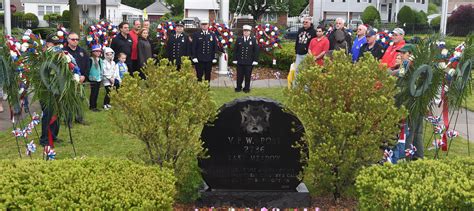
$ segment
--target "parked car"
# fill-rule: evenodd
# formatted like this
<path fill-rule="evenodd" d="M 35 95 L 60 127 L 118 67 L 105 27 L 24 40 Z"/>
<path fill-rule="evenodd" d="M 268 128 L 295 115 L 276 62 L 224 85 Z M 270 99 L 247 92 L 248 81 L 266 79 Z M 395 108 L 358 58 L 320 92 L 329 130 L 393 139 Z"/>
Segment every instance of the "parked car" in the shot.
<path fill-rule="evenodd" d="M 290 27 L 287 30 L 287 31 L 284 36 L 285 39 L 296 40 L 298 35 L 297 34 L 299 28 L 301 28 L 301 26 L 295 25 Z"/>
<path fill-rule="evenodd" d="M 351 21 L 350 19 L 349 28 L 350 29 L 353 31 L 356 31 L 359 25 L 363 25 L 363 21 L 359 19 L 352 19 Z"/>
<path fill-rule="evenodd" d="M 183 21 L 185 25 L 185 28 L 199 28 L 200 21 L 199 18 L 195 17 L 187 17 L 189 18 L 185 18 L 181 21 Z"/>
<path fill-rule="evenodd" d="M 326 19 L 322 20 L 319 24 L 320 26 L 324 26 L 326 30 L 329 29 L 329 25 L 332 24 L 333 24 L 334 27 L 335 23 L 335 19 Z"/>

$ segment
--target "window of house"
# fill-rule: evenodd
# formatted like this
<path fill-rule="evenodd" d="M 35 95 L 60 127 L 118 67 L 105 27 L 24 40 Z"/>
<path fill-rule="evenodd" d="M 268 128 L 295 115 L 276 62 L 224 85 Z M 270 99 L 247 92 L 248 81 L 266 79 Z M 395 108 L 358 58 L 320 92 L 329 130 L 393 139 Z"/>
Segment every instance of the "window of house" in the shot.
<path fill-rule="evenodd" d="M 425 0 L 422 0 L 422 4 L 425 4 Z"/>
<path fill-rule="evenodd" d="M 0 9 L 3 9 L 3 2 L 0 2 Z"/>
<path fill-rule="evenodd" d="M 61 11 L 60 10 L 60 6 L 54 6 L 54 13 L 60 13 Z"/>
<path fill-rule="evenodd" d="M 45 7 L 41 5 L 39 5 L 38 8 L 38 15 L 43 16 L 45 13 Z"/>
<path fill-rule="evenodd" d="M 356 2 L 361 3 L 367 3 L 369 1 L 367 0 L 359 0 Z"/>
<path fill-rule="evenodd" d="M 331 0 L 331 2 L 334 2 L 334 0 Z"/>
<path fill-rule="evenodd" d="M 342 2 L 346 2 L 346 0 L 342 0 Z"/>
<path fill-rule="evenodd" d="M 421 0 L 416 0 L 416 3 L 421 3 Z"/>

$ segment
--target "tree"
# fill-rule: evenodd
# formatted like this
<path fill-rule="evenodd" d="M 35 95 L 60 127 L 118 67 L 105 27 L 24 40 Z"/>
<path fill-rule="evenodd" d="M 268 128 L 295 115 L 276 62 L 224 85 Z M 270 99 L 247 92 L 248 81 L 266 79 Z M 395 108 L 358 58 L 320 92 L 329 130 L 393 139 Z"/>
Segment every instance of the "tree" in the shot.
<path fill-rule="evenodd" d="M 370 6 L 366 7 L 362 14 L 361 20 L 362 18 L 363 23 L 371 25 L 374 25 L 374 22 L 378 21 L 379 22 L 381 21 L 380 14 L 374 6 Z"/>
<path fill-rule="evenodd" d="M 77 4 L 77 0 L 69 0 L 69 6 L 70 16 L 69 23 L 70 21 L 71 32 L 75 32 L 79 34 L 80 32 L 79 13 L 79 8 Z"/>
<path fill-rule="evenodd" d="M 413 9 L 413 13 L 415 16 L 415 22 L 413 23 L 424 25 L 428 24 L 428 20 L 427 16 L 425 12 L 421 10 L 418 12 L 414 10 Z"/>
<path fill-rule="evenodd" d="M 179 16 L 177 15 L 183 14 L 184 10 L 184 0 L 165 0 L 166 3 L 170 8 L 172 15 Z"/>
<path fill-rule="evenodd" d="M 142 9 L 146 8 L 147 7 L 155 2 L 155 0 L 122 0 L 122 2 L 121 3 L 135 8 Z"/>
<path fill-rule="evenodd" d="M 462 5 L 457 8 L 448 19 L 448 23 L 451 24 L 469 24 L 466 26 L 472 25 L 474 20 L 474 5 L 472 4 L 468 5 Z"/>
<path fill-rule="evenodd" d="M 428 15 L 435 14 L 439 13 L 438 12 L 438 7 L 437 5 L 433 3 L 429 3 L 428 8 Z"/>
<path fill-rule="evenodd" d="M 436 16 L 438 17 L 433 18 L 430 23 L 431 26 L 434 27 L 438 27 L 440 26 L 441 16 Z"/>
<path fill-rule="evenodd" d="M 266 13 L 277 13 L 288 12 L 289 6 L 289 0 L 254 0 L 238 1 L 234 0 L 230 2 L 230 6 L 229 8 L 231 13 L 251 14 L 254 20 L 256 21 L 260 20 L 261 16 Z"/>
<path fill-rule="evenodd" d="M 309 3 L 309 0 L 292 0 L 290 1 L 289 2 L 289 12 L 288 16 L 299 16 L 300 14 L 306 7 Z"/>
<path fill-rule="evenodd" d="M 112 93 L 112 100 L 115 104 L 112 112 L 114 122 L 125 132 L 134 135 L 144 143 L 144 150 L 139 152 L 140 159 L 147 163 L 173 169 L 177 179 L 178 201 L 192 201 L 198 196 L 197 188 L 202 185 L 202 180 L 197 162 L 198 157 L 204 156 L 204 151 L 200 137 L 203 126 L 215 117 L 217 108 L 215 102 L 211 100 L 208 83 L 197 83 L 190 60 L 184 60 L 180 71 L 176 71 L 176 66 L 163 59 L 158 65 L 150 58 L 143 70 L 147 77 L 143 82 L 136 74 L 134 78 L 126 74 L 120 89 L 120 93 Z"/>
<path fill-rule="evenodd" d="M 300 73 L 297 78 L 298 82 L 295 87 L 287 92 L 289 109 L 295 113 L 305 126 L 305 135 L 304 139 L 307 143 L 309 155 L 303 177 L 307 183 L 320 194 L 332 193 L 336 199 L 348 193 L 353 186 L 357 173 L 362 167 L 373 165 L 383 156 L 379 149 L 383 142 L 393 140 L 393 136 L 399 131 L 398 124 L 406 110 L 395 107 L 395 96 L 398 91 L 395 87 L 396 80 L 388 75 L 383 67 L 369 54 L 356 64 L 352 63 L 350 57 L 341 51 L 334 51 L 332 60 L 326 59 L 324 68 L 314 64 L 314 57 L 308 56 L 300 67 Z"/>
<path fill-rule="evenodd" d="M 397 16 L 398 23 L 401 24 L 406 24 L 404 23 L 410 24 L 416 22 L 415 15 L 412 10 L 409 6 L 403 6 L 400 10 Z"/>

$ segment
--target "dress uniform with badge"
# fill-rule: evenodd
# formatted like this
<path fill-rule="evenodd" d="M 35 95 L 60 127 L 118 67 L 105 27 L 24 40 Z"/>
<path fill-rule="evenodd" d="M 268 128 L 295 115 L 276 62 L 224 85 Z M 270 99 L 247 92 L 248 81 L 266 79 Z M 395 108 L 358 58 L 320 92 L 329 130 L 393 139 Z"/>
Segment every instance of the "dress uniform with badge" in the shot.
<path fill-rule="evenodd" d="M 243 89 L 244 92 L 250 92 L 250 83 L 253 66 L 258 65 L 258 45 L 256 41 L 255 37 L 249 36 L 252 28 L 250 25 L 243 25 L 243 36 L 238 38 L 235 44 L 233 57 L 234 56 L 233 63 L 237 65 L 237 85 L 235 89 L 236 93 L 242 91 L 242 83 L 245 79 L 245 85 Z"/>
<path fill-rule="evenodd" d="M 201 31 L 195 32 L 192 37 L 192 60 L 195 65 L 198 81 L 202 81 L 202 76 L 204 75 L 206 81 L 210 82 L 211 74 L 212 64 L 217 62 L 216 55 L 215 55 L 218 49 L 217 38 L 214 33 L 208 30 L 209 26 L 209 21 L 205 19 L 201 21 Z"/>
<path fill-rule="evenodd" d="M 190 48 L 190 44 L 191 44 L 188 36 L 183 32 L 184 30 L 184 23 L 183 21 L 179 21 L 176 25 L 176 33 L 170 35 L 168 39 L 168 42 L 166 46 L 166 51 L 168 60 L 175 63 L 177 66 L 177 70 L 180 70 L 181 66 L 181 57 L 190 55 L 189 54 Z"/>

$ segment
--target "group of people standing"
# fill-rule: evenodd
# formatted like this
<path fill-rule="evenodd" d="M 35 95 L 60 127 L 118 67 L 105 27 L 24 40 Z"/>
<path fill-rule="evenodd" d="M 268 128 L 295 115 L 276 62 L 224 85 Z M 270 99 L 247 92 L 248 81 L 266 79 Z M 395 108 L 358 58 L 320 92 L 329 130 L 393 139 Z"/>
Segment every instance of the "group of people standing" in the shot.
<path fill-rule="evenodd" d="M 296 61 L 295 60 L 296 70 L 296 74 L 298 74 L 298 66 L 308 54 L 314 56 L 316 65 L 324 66 L 324 57 L 331 54 L 333 50 L 342 50 L 352 55 L 352 62 L 356 62 L 363 56 L 365 52 L 370 52 L 374 57 L 391 70 L 395 70 L 400 66 L 401 62 L 397 62 L 397 56 L 400 57 L 404 50 L 412 48 L 401 49 L 405 46 L 404 37 L 405 33 L 403 29 L 399 28 L 395 28 L 392 32 L 393 44 L 385 49 L 381 44 L 377 42 L 377 32 L 373 29 L 369 29 L 364 25 L 358 25 L 354 41 L 345 26 L 345 20 L 341 18 L 336 19 L 334 28 L 330 27 L 329 31 L 325 34 L 326 30 L 324 26 L 320 26 L 314 27 L 311 16 L 303 18 L 303 27 L 299 29 L 295 45 Z"/>

